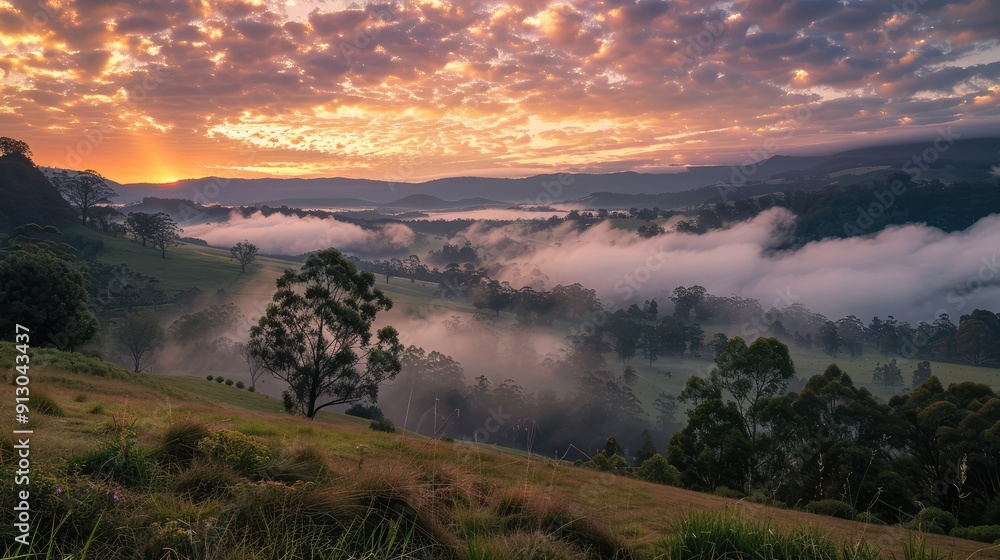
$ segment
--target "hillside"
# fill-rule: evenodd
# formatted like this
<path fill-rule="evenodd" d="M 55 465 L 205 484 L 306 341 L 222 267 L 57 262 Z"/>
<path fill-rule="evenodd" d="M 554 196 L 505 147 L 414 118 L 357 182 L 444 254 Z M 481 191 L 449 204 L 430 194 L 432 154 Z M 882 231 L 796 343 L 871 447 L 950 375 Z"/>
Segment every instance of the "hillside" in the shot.
<path fill-rule="evenodd" d="M 40 171 L 24 156 L 12 154 L 0 156 L 0 232 L 6 232 L 22 224 L 35 223 L 46 225 L 63 226 L 76 220 L 76 213 Z"/>
<path fill-rule="evenodd" d="M 363 557 L 520 558 L 527 549 L 544 558 L 687 558 L 678 531 L 686 516 L 715 512 L 717 529 L 735 514 L 772 526 L 759 534 L 744 527 L 744 538 L 757 543 L 806 529 L 804 538 L 820 547 L 827 537 L 846 553 L 862 540 L 897 558 L 904 554 L 904 547 L 926 538 L 926 545 L 954 558 L 999 558 L 996 547 L 942 536 L 913 534 L 902 529 L 845 521 L 688 491 L 594 471 L 539 457 L 521 458 L 491 447 L 369 431 L 365 420 L 325 412 L 314 421 L 287 416 L 277 400 L 196 377 L 134 375 L 77 355 L 48 351 L 34 354 L 31 383 L 34 411 L 31 416 L 32 508 L 36 539 L 30 551 L 60 556 L 88 547 L 89 558 L 227 558 L 346 557 L 350 551 L 367 550 Z M 265 459 L 221 463 L 200 438 L 228 429 L 247 435 Z M 3 503 L 11 503 L 14 442 L 6 419 L 1 458 Z M 13 374 L 13 347 L 1 346 L 0 376 L 8 382 Z M 11 524 L 3 524 L 7 557 L 29 551 L 12 545 Z M 53 540 L 48 537 L 52 522 L 58 523 Z M 862 549 L 851 557 L 874 557 Z"/>

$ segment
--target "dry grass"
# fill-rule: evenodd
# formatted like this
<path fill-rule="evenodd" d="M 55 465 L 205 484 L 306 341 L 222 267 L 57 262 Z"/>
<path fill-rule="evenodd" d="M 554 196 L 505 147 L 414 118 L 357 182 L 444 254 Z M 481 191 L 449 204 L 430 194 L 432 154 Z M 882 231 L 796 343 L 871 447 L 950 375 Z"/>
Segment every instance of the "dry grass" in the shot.
<path fill-rule="evenodd" d="M 625 548 L 638 558 L 651 558 L 685 512 L 721 510 L 733 506 L 754 519 L 770 521 L 777 528 L 818 527 L 846 546 L 863 540 L 880 544 L 898 559 L 912 533 L 898 528 L 870 525 L 763 506 L 582 469 L 544 459 L 525 459 L 498 449 L 432 441 L 408 435 L 375 433 L 367 430 L 367 421 L 337 414 L 323 414 L 315 421 L 287 416 L 278 401 L 247 392 L 227 391 L 230 400 L 204 390 L 215 386 L 200 378 L 147 379 L 139 382 L 41 370 L 33 371 L 32 387 L 40 389 L 63 410 L 64 416 L 33 415 L 32 456 L 40 470 L 59 471 L 66 459 L 92 451 L 102 438 L 119 437 L 130 431 L 160 469 L 148 490 L 125 490 L 131 536 L 153 548 L 165 544 L 150 527 L 178 519 L 193 526 L 228 512 L 226 531 L 244 536 L 222 551 L 202 550 L 206 558 L 245 554 L 249 558 L 258 541 L 277 529 L 312 538 L 297 551 L 318 550 L 325 545 L 314 539 L 319 527 L 333 536 L 359 530 L 426 556 L 473 558 L 626 558 Z M 259 437 L 280 456 L 263 475 L 273 482 L 250 482 L 232 472 L 197 459 L 190 446 L 208 430 L 233 429 Z M 925 535 L 927 545 L 957 558 L 1000 558 L 997 548 L 945 536 Z M 0 436 L 0 457 L 9 462 L 11 424 L 6 424 Z M 0 396 L 5 407 L 12 401 L 10 385 L 4 384 Z M 261 504 L 277 507 L 275 515 L 261 515 Z M 104 405 L 102 415 L 89 412 L 97 405 Z"/>

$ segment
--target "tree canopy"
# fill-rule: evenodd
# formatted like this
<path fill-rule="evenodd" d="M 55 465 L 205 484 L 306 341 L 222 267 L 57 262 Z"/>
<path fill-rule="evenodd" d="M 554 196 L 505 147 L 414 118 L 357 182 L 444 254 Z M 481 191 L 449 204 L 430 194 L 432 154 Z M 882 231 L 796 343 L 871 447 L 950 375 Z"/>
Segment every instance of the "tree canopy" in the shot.
<path fill-rule="evenodd" d="M 400 358 L 403 348 L 395 328 L 387 326 L 371 333 L 372 323 L 379 312 L 391 309 L 392 301 L 374 286 L 375 278 L 372 273 L 359 271 L 340 251 L 331 248 L 311 254 L 300 271 L 287 270 L 276 282 L 277 290 L 264 315 L 250 331 L 250 352 L 268 372 L 287 383 L 289 387 L 284 400 L 291 409 L 312 419 L 319 410 L 330 406 L 367 400 L 374 403 L 377 399 L 380 382 L 394 378 L 401 368 Z"/>

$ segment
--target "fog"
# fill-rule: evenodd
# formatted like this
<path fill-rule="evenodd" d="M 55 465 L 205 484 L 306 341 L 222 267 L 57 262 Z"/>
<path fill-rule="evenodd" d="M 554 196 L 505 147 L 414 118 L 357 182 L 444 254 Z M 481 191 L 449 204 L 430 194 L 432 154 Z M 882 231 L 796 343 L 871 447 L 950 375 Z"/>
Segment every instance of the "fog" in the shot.
<path fill-rule="evenodd" d="M 202 224 L 185 227 L 184 235 L 202 239 L 215 246 L 227 247 L 247 239 L 257 245 L 263 253 L 276 253 L 295 255 L 335 246 L 342 251 L 363 254 L 377 254 L 404 250 L 415 238 L 413 231 L 403 224 L 393 223 L 382 225 L 369 229 L 330 218 L 323 218 L 312 216 L 300 217 L 275 214 L 264 216 L 260 211 L 246 217 L 234 212 L 226 222 Z"/>
<path fill-rule="evenodd" d="M 526 251 L 498 269 L 498 276 L 516 287 L 542 277 L 546 287 L 577 282 L 596 290 L 603 301 L 622 305 L 655 297 L 664 302 L 674 287 L 699 284 L 715 295 L 737 295 L 759 299 L 765 308 L 799 302 L 834 319 L 853 314 L 863 318 L 890 315 L 913 322 L 933 319 L 943 311 L 957 317 L 978 307 L 995 308 L 1000 300 L 1000 276 L 996 240 L 1000 238 L 1000 216 L 989 216 L 963 232 L 947 233 L 922 225 L 891 227 L 874 236 L 818 241 L 793 251 L 775 252 L 793 218 L 787 210 L 778 208 L 766 211 L 751 221 L 701 235 L 670 233 L 645 240 L 605 222 L 581 232 L 563 226 L 552 231 L 551 239 L 524 239 Z M 464 234 L 475 244 L 491 247 L 513 232 L 472 228 Z"/>

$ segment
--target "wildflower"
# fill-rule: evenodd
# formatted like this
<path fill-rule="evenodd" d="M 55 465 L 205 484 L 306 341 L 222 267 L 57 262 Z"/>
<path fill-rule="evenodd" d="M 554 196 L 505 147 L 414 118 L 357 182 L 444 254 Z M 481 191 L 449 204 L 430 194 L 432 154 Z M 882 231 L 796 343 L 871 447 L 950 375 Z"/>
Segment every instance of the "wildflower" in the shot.
<path fill-rule="evenodd" d="M 60 486 L 56 486 L 55 491 L 55 492 L 59 494 L 63 493 L 63 488 Z"/>

